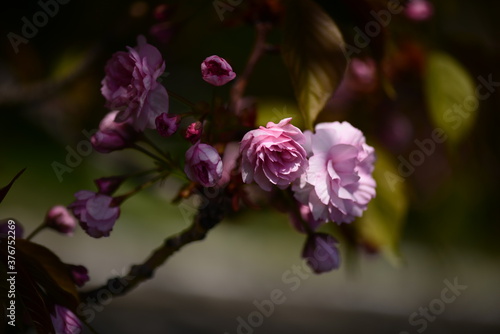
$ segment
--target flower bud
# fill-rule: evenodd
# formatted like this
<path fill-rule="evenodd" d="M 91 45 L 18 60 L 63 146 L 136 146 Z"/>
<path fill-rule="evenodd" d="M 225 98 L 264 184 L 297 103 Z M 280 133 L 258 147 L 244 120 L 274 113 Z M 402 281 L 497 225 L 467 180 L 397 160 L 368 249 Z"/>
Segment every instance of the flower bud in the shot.
<path fill-rule="evenodd" d="M 411 0 L 407 5 L 405 9 L 405 15 L 410 19 L 414 21 L 424 21 L 430 19 L 434 13 L 434 9 L 432 3 L 426 0 Z"/>
<path fill-rule="evenodd" d="M 202 78 L 207 82 L 215 86 L 220 86 L 224 85 L 235 78 L 236 74 L 233 72 L 232 68 L 227 61 L 219 56 L 214 55 L 207 58 L 202 62 L 201 66 Z"/>
<path fill-rule="evenodd" d="M 302 254 L 302 257 L 306 260 L 308 265 L 314 272 L 318 274 L 330 271 L 339 268 L 340 262 L 340 258 L 339 251 L 337 247 L 338 241 L 331 235 L 323 233 L 316 233 L 309 236 L 306 241 Z"/>
<path fill-rule="evenodd" d="M 109 195 L 113 194 L 120 186 L 123 182 L 124 182 L 125 178 L 120 176 L 113 176 L 111 177 L 105 177 L 94 180 L 94 182 L 96 185 L 98 189 L 98 193 L 102 194 Z"/>
<path fill-rule="evenodd" d="M 91 138 L 92 147 L 101 153 L 108 153 L 117 150 L 123 149 L 130 146 L 136 139 L 137 133 L 128 122 L 115 122 L 115 118 L 119 111 L 112 111 L 105 116 L 99 125 L 99 129 Z"/>
<path fill-rule="evenodd" d="M 195 143 L 200 139 L 202 133 L 203 127 L 201 122 L 197 121 L 190 124 L 187 128 L 184 137 L 189 141 L 194 144 Z"/>
<path fill-rule="evenodd" d="M 169 137 L 174 134 L 177 130 L 178 129 L 181 118 L 179 115 L 169 115 L 166 113 L 162 113 L 155 119 L 156 129 L 159 134 L 164 137 Z"/>
<path fill-rule="evenodd" d="M 51 228 L 61 233 L 69 236 L 73 235 L 73 233 L 76 227 L 77 223 L 76 219 L 72 216 L 66 207 L 58 205 L 51 208 L 48 212 L 46 216 L 45 221 L 46 226 Z"/>
<path fill-rule="evenodd" d="M 88 271 L 84 266 L 80 265 L 68 265 L 68 269 L 70 270 L 71 275 L 74 282 L 77 286 L 81 287 L 90 279 L 88 273 Z"/>
<path fill-rule="evenodd" d="M 209 145 L 198 142 L 186 151 L 185 160 L 185 172 L 189 179 L 193 181 L 198 182 L 205 187 L 211 187 L 217 184 L 217 183 L 222 176 L 223 164 L 220 156 L 216 149 Z"/>

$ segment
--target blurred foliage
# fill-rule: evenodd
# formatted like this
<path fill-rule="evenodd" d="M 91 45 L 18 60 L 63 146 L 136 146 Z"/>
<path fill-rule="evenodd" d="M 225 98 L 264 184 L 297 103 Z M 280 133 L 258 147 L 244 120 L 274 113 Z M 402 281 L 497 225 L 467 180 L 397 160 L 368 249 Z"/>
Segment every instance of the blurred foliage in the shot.
<path fill-rule="evenodd" d="M 454 144 L 464 137 L 473 126 L 479 102 L 473 80 L 464 68 L 448 55 L 439 53 L 431 53 L 428 57 L 428 65 L 426 70 L 425 85 L 425 94 L 427 101 L 433 124 L 442 129 L 450 138 L 450 143 Z"/>

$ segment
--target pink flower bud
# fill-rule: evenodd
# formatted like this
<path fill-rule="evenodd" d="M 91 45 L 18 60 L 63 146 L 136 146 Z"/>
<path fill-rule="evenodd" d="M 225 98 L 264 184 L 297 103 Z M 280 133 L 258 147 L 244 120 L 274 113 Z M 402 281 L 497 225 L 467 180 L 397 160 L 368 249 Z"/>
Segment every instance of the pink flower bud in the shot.
<path fill-rule="evenodd" d="M 186 151 L 185 160 L 185 166 L 184 170 L 187 176 L 193 181 L 198 182 L 205 187 L 211 187 L 217 184 L 217 183 L 222 176 L 223 164 L 220 156 L 216 149 L 209 145 L 198 142 Z"/>
<path fill-rule="evenodd" d="M 102 194 L 109 195 L 113 194 L 120 186 L 124 181 L 125 179 L 124 177 L 116 176 L 112 177 L 105 177 L 94 180 L 94 182 L 96 185 L 98 189 L 98 193 Z"/>
<path fill-rule="evenodd" d="M 169 115 L 166 113 L 162 113 L 157 117 L 155 121 L 156 125 L 156 129 L 159 134 L 164 137 L 169 137 L 175 133 L 177 131 L 181 118 L 179 115 Z"/>
<path fill-rule="evenodd" d="M 113 198 L 104 194 L 100 194 L 85 190 L 83 190 L 74 194 L 76 201 L 69 205 L 68 207 L 72 209 L 74 215 L 80 220 L 80 225 L 86 232 L 86 233 L 95 238 L 108 237 L 114 225 L 120 214 L 120 208 L 112 206 L 113 202 Z"/>
<path fill-rule="evenodd" d="M 215 86 L 220 86 L 224 85 L 235 78 L 236 74 L 233 72 L 232 68 L 227 61 L 219 56 L 214 55 L 207 58 L 202 62 L 201 66 L 202 78 L 207 82 Z"/>
<path fill-rule="evenodd" d="M 184 137 L 189 141 L 194 144 L 195 143 L 200 139 L 202 133 L 203 127 L 202 123 L 198 121 L 190 124 L 187 128 Z"/>
<path fill-rule="evenodd" d="M 76 219 L 72 216 L 66 207 L 59 205 L 51 208 L 48 212 L 45 219 L 45 224 L 49 227 L 63 234 L 71 236 L 76 228 L 77 223 Z"/>
<path fill-rule="evenodd" d="M 55 305 L 54 314 L 51 314 L 51 318 L 55 333 L 60 334 L 77 334 L 81 333 L 82 329 L 82 325 L 78 317 L 65 307 L 59 305 Z"/>
<path fill-rule="evenodd" d="M 302 257 L 306 260 L 308 265 L 314 272 L 318 274 L 330 271 L 339 268 L 340 264 L 340 258 L 339 251 L 337 247 L 338 241 L 333 236 L 322 233 L 316 233 L 309 236 L 306 241 L 302 254 Z"/>
<path fill-rule="evenodd" d="M 115 118 L 119 111 L 114 111 L 107 114 L 100 123 L 99 129 L 91 138 L 91 142 L 95 150 L 101 153 L 108 153 L 112 151 L 123 149 L 130 146 L 136 139 L 137 133 L 128 122 L 115 122 Z"/>
<path fill-rule="evenodd" d="M 424 21 L 430 19 L 434 13 L 434 9 L 433 4 L 426 0 L 411 0 L 407 5 L 405 9 L 405 15 L 410 19 L 416 21 Z"/>
<path fill-rule="evenodd" d="M 68 265 L 68 269 L 69 269 L 73 280 L 77 286 L 81 287 L 90 279 L 88 273 L 88 271 L 84 266 L 80 265 Z"/>

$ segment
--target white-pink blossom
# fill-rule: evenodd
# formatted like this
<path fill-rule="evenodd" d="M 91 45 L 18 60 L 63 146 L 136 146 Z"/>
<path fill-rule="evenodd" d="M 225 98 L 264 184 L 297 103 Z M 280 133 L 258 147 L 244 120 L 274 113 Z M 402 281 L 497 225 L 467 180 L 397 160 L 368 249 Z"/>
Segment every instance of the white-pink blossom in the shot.
<path fill-rule="evenodd" d="M 370 201 L 375 195 L 376 182 L 372 176 L 372 172 L 374 168 L 375 156 L 373 147 L 366 144 L 364 134 L 347 122 L 330 122 L 316 125 L 314 134 L 309 132 L 305 134 L 310 138 L 308 150 L 310 153 L 308 170 L 294 184 L 292 188 L 295 193 L 295 198 L 301 203 L 309 206 L 314 219 L 326 222 L 333 221 L 337 223 L 352 222 L 356 217 L 360 217 Z"/>

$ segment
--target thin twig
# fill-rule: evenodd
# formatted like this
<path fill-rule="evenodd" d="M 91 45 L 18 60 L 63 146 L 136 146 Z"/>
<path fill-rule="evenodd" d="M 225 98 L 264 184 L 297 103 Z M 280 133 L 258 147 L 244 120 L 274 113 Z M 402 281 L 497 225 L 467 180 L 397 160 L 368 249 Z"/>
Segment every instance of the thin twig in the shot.
<path fill-rule="evenodd" d="M 231 89 L 231 110 L 236 113 L 236 107 L 238 103 L 243 96 L 247 86 L 250 76 L 259 60 L 265 53 L 267 49 L 267 45 L 266 41 L 268 33 L 271 30 L 272 26 L 271 24 L 263 22 L 259 22 L 255 24 L 255 26 L 257 35 L 252 52 L 247 62 L 246 66 L 244 70 L 241 74 L 237 76 L 237 79 Z"/>

